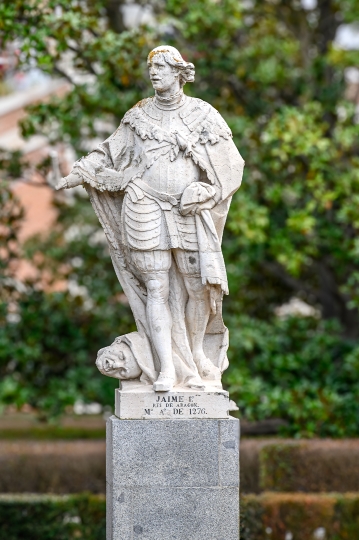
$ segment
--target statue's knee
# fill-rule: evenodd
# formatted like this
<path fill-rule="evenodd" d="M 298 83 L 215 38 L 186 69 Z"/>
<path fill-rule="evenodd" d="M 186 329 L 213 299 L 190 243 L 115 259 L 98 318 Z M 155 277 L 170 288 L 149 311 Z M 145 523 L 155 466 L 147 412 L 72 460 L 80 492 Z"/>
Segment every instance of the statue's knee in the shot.
<path fill-rule="evenodd" d="M 197 302 L 207 302 L 209 298 L 208 291 L 193 291 L 191 295 L 190 293 L 189 296 L 195 300 Z"/>
<path fill-rule="evenodd" d="M 155 301 L 159 303 L 163 303 L 167 302 L 169 294 L 168 283 L 164 280 L 156 278 L 151 278 L 146 283 L 147 287 L 148 299 Z"/>
<path fill-rule="evenodd" d="M 185 281 L 187 291 L 190 298 L 198 302 L 208 301 L 209 296 L 209 292 L 206 286 L 202 282 L 201 278 L 197 277 L 192 277 L 186 276 Z"/>

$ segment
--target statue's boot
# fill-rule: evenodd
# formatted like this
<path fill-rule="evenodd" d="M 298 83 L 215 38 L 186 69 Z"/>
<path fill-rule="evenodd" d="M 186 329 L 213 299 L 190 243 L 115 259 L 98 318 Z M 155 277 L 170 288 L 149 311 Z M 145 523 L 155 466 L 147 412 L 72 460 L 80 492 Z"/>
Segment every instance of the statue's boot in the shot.
<path fill-rule="evenodd" d="M 194 389 L 203 390 L 205 387 L 205 385 L 199 375 L 198 375 L 190 378 L 185 381 L 185 386 Z"/>
<path fill-rule="evenodd" d="M 172 391 L 173 389 L 174 382 L 174 378 L 171 377 L 162 372 L 160 372 L 156 382 L 154 382 L 153 387 L 154 391 L 157 392 L 165 392 Z"/>
<path fill-rule="evenodd" d="M 195 359 L 196 364 L 200 375 L 202 379 L 209 380 L 221 380 L 221 372 L 218 367 L 213 364 L 210 359 L 204 355 L 199 358 Z"/>

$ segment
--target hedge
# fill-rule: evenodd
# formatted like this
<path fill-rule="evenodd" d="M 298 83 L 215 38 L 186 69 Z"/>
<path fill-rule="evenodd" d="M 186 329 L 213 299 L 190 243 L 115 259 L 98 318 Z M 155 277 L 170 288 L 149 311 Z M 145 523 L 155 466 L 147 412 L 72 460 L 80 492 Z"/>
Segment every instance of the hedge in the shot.
<path fill-rule="evenodd" d="M 350 492 L 359 492 L 359 440 L 313 440 L 307 441 L 251 439 L 243 438 L 241 442 L 241 493 L 259 493 L 267 491 L 312 493 L 329 492 L 345 493 Z M 82 492 L 105 493 L 105 440 L 12 440 L 4 440 L 0 440 L 0 493 L 33 493 L 76 494 Z"/>
<path fill-rule="evenodd" d="M 288 441 L 269 443 L 259 448 L 259 491 L 294 492 L 359 492 L 359 440 L 319 440 L 301 441 Z"/>
<path fill-rule="evenodd" d="M 0 440 L 35 440 L 39 441 L 58 440 L 105 440 L 106 432 L 105 428 L 98 428 L 51 426 L 46 424 L 41 427 L 17 428 L 13 429 L 5 428 L 0 428 Z"/>
<path fill-rule="evenodd" d="M 0 493 L 31 493 L 74 494 L 85 492 L 96 494 L 104 494 L 106 489 L 106 472 L 105 441 L 98 440 L 88 441 L 28 441 L 1 441 L 0 448 Z"/>
<path fill-rule="evenodd" d="M 359 536 L 359 493 L 345 494 L 312 494 L 290 493 L 273 493 L 267 492 L 260 495 L 249 495 L 242 497 L 241 518 L 241 540 L 282 540 L 286 539 L 295 540 L 357 540 Z"/>
<path fill-rule="evenodd" d="M 72 496 L 26 495 L 0 495 L 0 540 L 106 540 L 106 524 L 105 497 L 100 495 L 81 494 Z"/>
<path fill-rule="evenodd" d="M 359 536 L 359 493 L 347 494 L 318 494 L 268 493 L 258 495 L 246 495 L 241 498 L 241 540 L 281 540 L 288 538 L 295 540 L 356 540 Z M 0 495 L 0 522 L 1 540 L 106 540 L 105 523 L 105 497 L 98 495 L 80 494 L 71 496 L 27 495 Z M 194 536 L 191 540 L 197 540 Z"/>

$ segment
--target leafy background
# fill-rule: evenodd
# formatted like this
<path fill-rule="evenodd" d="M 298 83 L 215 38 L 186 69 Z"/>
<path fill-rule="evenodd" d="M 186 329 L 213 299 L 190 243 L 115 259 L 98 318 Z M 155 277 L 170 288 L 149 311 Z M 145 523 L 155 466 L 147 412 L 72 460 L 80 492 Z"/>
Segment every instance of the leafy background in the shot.
<path fill-rule="evenodd" d="M 243 185 L 233 199 L 223 241 L 231 294 L 224 302 L 224 317 L 231 334 L 230 366 L 223 380 L 239 407 L 239 415 L 249 420 L 280 418 L 287 421 L 283 433 L 298 436 L 358 436 L 359 300 L 359 128 L 355 104 L 346 97 L 345 69 L 359 64 L 358 52 L 339 49 L 333 40 L 340 24 L 359 21 L 359 6 L 356 0 L 319 0 L 308 10 L 298 0 L 174 0 L 146 2 L 153 10 L 157 24 L 125 29 L 118 1 L 32 0 L 3 0 L 0 6 L 0 39 L 3 46 L 16 38 L 21 44 L 21 63 L 35 65 L 51 75 L 66 77 L 72 86 L 66 95 L 29 107 L 26 119 L 22 121 L 22 135 L 46 134 L 51 143 L 64 142 L 73 146 L 79 156 L 87 152 L 90 139 L 104 139 L 135 101 L 152 94 L 146 71 L 147 51 L 164 41 L 177 47 L 196 67 L 196 82 L 184 90 L 213 104 L 227 120 L 246 165 Z M 17 233 L 23 214 L 10 190 L 11 182 L 25 166 L 18 154 L 0 154 L 1 175 L 0 254 L 1 292 L 0 329 L 0 403 L 32 404 L 45 419 L 58 416 L 78 398 L 112 405 L 115 382 L 98 375 L 94 366 L 96 351 L 118 335 L 134 329 L 133 319 L 115 277 L 99 226 L 87 199 L 78 191 L 70 203 L 56 198 L 59 218 L 51 234 L 29 240 L 25 246 L 18 246 Z M 39 277 L 22 285 L 14 281 L 14 270 L 20 254 L 35 262 Z M 276 308 L 296 297 L 313 307 L 313 316 L 278 317 Z M 51 291 L 51 285 L 66 279 L 71 286 L 67 292 Z"/>

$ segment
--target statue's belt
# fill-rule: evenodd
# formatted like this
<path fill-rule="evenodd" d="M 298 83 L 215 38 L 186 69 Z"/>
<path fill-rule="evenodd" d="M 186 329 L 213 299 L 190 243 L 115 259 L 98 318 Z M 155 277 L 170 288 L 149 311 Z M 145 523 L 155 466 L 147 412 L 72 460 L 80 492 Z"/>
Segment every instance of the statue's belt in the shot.
<path fill-rule="evenodd" d="M 140 179 L 136 178 L 129 186 L 130 187 L 134 185 L 141 189 L 144 193 L 162 201 L 169 203 L 173 206 L 178 205 L 180 200 L 182 196 L 182 193 L 174 194 L 168 194 L 164 192 L 160 192 L 156 190 L 150 186 Z"/>

